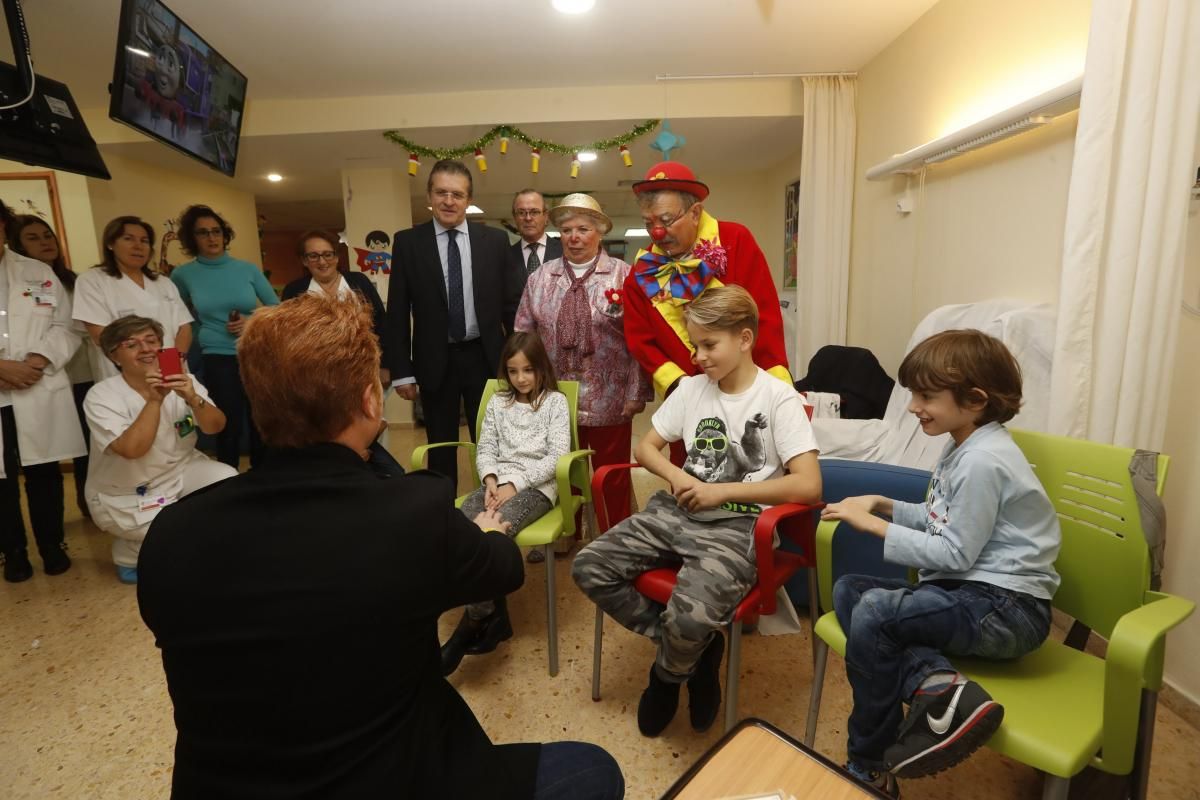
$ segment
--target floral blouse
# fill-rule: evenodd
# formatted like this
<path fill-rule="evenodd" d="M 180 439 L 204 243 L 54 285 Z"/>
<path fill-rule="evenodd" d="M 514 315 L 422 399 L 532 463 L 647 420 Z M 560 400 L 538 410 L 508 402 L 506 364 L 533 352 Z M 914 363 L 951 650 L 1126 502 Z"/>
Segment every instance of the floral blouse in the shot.
<path fill-rule="evenodd" d="M 625 423 L 644 408 L 645 403 L 653 398 L 653 390 L 648 378 L 627 349 L 623 327 L 624 299 L 624 282 L 631 266 L 602 252 L 594 272 L 587 280 L 585 286 L 591 311 L 593 352 L 585 357 L 582 373 L 562 372 L 557 335 L 557 322 L 562 302 L 571 284 L 570 267 L 563 258 L 547 261 L 529 276 L 515 319 L 515 330 L 536 332 L 541 336 L 559 379 L 580 381 L 578 425 L 600 427 Z M 624 414 L 627 404 L 631 406 L 632 413 Z"/>

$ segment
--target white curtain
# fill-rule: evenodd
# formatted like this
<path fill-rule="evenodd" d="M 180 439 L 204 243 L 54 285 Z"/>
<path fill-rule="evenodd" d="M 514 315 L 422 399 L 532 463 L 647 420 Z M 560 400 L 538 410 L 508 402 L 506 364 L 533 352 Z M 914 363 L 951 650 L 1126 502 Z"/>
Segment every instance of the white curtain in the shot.
<path fill-rule="evenodd" d="M 1050 431 L 1106 443 L 1157 450 L 1162 448 L 1179 319 L 1189 187 L 1195 173 L 1192 161 L 1200 112 L 1200 4 L 1193 0 L 1094 0 L 1067 210 L 1058 320 L 1051 385 Z"/>
<path fill-rule="evenodd" d="M 845 344 L 856 129 L 856 79 L 848 76 L 802 77 L 804 96 L 798 235 L 798 266 L 796 304 L 799 312 L 793 373 L 797 378 L 806 374 L 808 361 L 818 348 L 827 344 Z"/>

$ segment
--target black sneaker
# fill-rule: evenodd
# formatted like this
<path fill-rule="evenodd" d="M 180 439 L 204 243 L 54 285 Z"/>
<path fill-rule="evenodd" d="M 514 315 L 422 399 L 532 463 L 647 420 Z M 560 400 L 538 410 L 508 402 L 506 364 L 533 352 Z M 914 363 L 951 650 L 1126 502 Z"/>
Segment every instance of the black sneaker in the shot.
<path fill-rule="evenodd" d="M 657 676 L 656 667 L 652 664 L 650 670 L 649 682 L 640 699 L 638 709 L 638 726 L 641 733 L 648 737 L 658 736 L 672 720 L 677 710 L 679 698 L 680 683 L 667 683 Z"/>
<path fill-rule="evenodd" d="M 687 682 L 689 697 L 689 711 L 690 721 L 694 730 L 701 732 L 708 730 L 716 719 L 721 702 L 720 667 L 724 650 L 724 638 L 719 629 L 703 652 L 694 673 Z"/>
<path fill-rule="evenodd" d="M 917 693 L 907 716 L 901 725 L 896 743 L 886 750 L 885 759 L 894 775 L 905 778 L 913 778 L 932 775 L 958 764 L 986 743 L 999 727 L 1004 715 L 1003 707 L 992 699 L 980 685 L 972 681 L 952 684 L 936 694 Z"/>
<path fill-rule="evenodd" d="M 4 554 L 4 579 L 11 583 L 18 583 L 30 579 L 33 575 L 33 568 L 25 548 L 21 548 Z"/>
<path fill-rule="evenodd" d="M 54 576 L 62 574 L 69 570 L 72 565 L 71 560 L 65 550 L 65 546 L 59 545 L 42 554 L 44 570 L 47 575 Z"/>

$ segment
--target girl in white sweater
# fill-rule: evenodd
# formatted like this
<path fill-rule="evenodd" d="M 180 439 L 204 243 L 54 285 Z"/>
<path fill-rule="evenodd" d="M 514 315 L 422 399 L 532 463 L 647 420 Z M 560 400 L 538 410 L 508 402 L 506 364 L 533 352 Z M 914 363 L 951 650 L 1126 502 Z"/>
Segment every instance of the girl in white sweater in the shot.
<path fill-rule="evenodd" d="M 539 335 L 531 332 L 518 332 L 509 337 L 500 356 L 502 388 L 488 401 L 478 438 L 476 466 L 484 484 L 466 497 L 460 509 L 470 518 L 485 510 L 496 510 L 508 526 L 506 533 L 511 536 L 552 509 L 557 496 L 555 472 L 558 459 L 570 451 L 570 413 L 566 396 L 557 390 L 556 375 Z M 511 637 L 512 630 L 503 598 L 468 606 L 455 632 L 442 648 L 443 674 L 448 675 L 456 669 L 464 654 L 479 654 L 493 651 L 498 643 Z"/>

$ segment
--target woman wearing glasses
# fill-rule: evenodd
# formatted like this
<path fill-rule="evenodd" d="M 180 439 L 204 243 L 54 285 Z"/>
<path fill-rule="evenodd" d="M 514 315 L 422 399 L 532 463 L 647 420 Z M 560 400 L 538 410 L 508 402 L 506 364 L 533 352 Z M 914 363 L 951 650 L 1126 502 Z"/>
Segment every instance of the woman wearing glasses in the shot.
<path fill-rule="evenodd" d="M 580 447 L 593 449 L 592 468 L 630 461 L 632 419 L 653 396 L 649 380 L 627 349 L 624 331 L 624 307 L 623 287 L 630 265 L 603 252 L 602 239 L 613 223 L 593 197 L 582 193 L 567 195 L 550 213 L 550 219 L 559 228 L 564 257 L 547 261 L 529 277 L 515 318 L 515 330 L 539 332 L 560 379 L 580 381 L 577 421 Z M 607 509 L 611 524 L 627 517 L 630 509 L 630 488 L 628 472 L 614 477 Z"/>
<path fill-rule="evenodd" d="M 196 449 L 197 430 L 210 434 L 220 433 L 227 420 L 203 386 L 185 372 L 163 377 L 157 358 L 165 335 L 161 324 L 153 319 L 132 315 L 121 317 L 102 329 L 99 346 L 119 370 L 119 375 L 98 382 L 85 398 L 84 409 L 91 435 L 91 461 L 85 494 L 95 525 L 115 536 L 111 553 L 122 583 L 137 583 L 137 561 L 143 539 L 161 508 L 192 492 L 235 474 L 236 470 L 207 458 Z"/>
<path fill-rule="evenodd" d="M 174 284 L 149 267 L 155 244 L 155 230 L 150 224 L 135 216 L 120 216 L 107 223 L 102 235 L 102 262 L 79 276 L 75 286 L 72 313 L 73 319 L 85 327 L 90 337 L 89 359 L 94 379 L 99 380 L 118 374 L 115 365 L 104 356 L 99 346 L 99 336 L 104 327 L 119 317 L 134 314 L 156 320 L 163 326 L 164 347 L 176 347 L 185 352 L 192 341 L 192 317 Z"/>
<path fill-rule="evenodd" d="M 257 265 L 231 257 L 226 250 L 235 234 L 232 228 L 215 210 L 203 205 L 192 205 L 181 214 L 178 235 L 184 251 L 195 258 L 172 272 L 171 277 L 185 302 L 192 308 L 199 323 L 198 339 L 203 359 L 203 374 L 216 402 L 227 414 L 227 424 L 217 440 L 217 460 L 234 467 L 238 466 L 243 425 L 251 419 L 251 411 L 242 385 L 237 362 L 236 345 L 246 320 L 259 305 L 276 305 L 280 300 Z M 261 461 L 263 446 L 255 425 L 248 424 L 251 467 Z"/>
<path fill-rule="evenodd" d="M 374 332 L 382 348 L 380 375 L 382 383 L 386 386 L 390 385 L 390 372 L 386 366 L 389 362 L 388 357 L 389 338 L 386 333 L 386 310 L 374 285 L 364 272 L 340 271 L 338 240 L 336 236 L 324 230 L 313 230 L 304 234 L 298 241 L 297 252 L 302 264 L 308 270 L 308 275 L 291 282 L 283 290 L 282 297 L 284 301 L 309 293 L 343 300 L 354 297 L 368 304 L 372 312 Z"/>

